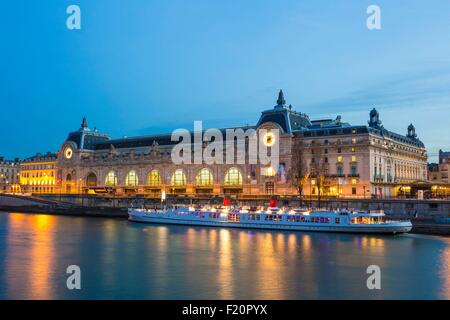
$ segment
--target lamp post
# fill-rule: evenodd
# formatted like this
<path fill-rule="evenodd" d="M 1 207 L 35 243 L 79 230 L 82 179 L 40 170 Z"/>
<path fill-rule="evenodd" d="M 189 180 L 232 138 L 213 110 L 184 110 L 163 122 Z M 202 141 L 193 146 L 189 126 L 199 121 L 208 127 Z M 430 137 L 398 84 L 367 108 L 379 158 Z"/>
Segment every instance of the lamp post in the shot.
<path fill-rule="evenodd" d="M 165 212 L 165 204 L 163 208 L 163 204 L 164 204 L 166 198 L 166 194 L 165 190 L 162 190 L 161 197 L 161 210 L 162 208 Z"/>
<path fill-rule="evenodd" d="M 84 200 L 82 192 L 82 180 L 80 177 L 79 182 L 79 194 L 81 197 L 81 204 L 83 207 L 84 203 Z"/>

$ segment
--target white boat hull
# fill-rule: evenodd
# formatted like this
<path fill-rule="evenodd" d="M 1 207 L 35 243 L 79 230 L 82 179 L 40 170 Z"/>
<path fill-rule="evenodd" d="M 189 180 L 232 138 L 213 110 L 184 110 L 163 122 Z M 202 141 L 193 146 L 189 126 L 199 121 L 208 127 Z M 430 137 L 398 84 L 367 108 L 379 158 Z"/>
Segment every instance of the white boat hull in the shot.
<path fill-rule="evenodd" d="M 412 225 L 410 221 L 395 222 L 391 222 L 376 224 L 362 224 L 342 225 L 320 224 L 302 223 L 263 221 L 247 221 L 235 222 L 224 220 L 213 221 L 209 219 L 176 216 L 159 213 L 144 213 L 141 211 L 129 209 L 129 220 L 135 222 L 159 224 L 186 225 L 197 226 L 220 227 L 256 229 L 284 230 L 293 231 L 308 231 L 331 232 L 356 233 L 366 233 L 391 234 L 406 233 L 412 230 Z"/>

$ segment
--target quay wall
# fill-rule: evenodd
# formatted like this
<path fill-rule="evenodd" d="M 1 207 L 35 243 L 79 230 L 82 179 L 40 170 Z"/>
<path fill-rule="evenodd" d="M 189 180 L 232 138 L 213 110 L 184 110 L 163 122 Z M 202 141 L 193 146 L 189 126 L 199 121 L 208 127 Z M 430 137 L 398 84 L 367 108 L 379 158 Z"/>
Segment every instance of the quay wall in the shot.
<path fill-rule="evenodd" d="M 303 206 L 323 207 L 334 209 L 378 210 L 382 209 L 387 215 L 409 217 L 414 217 L 416 213 L 420 217 L 443 217 L 450 216 L 450 200 L 421 200 L 399 199 L 333 199 L 323 199 L 319 201 L 316 199 L 303 199 Z M 161 205 L 161 200 L 157 198 L 121 197 L 106 197 L 86 195 L 45 195 L 40 198 L 49 200 L 75 204 L 81 206 L 102 207 L 119 208 L 138 207 L 142 206 L 157 207 Z M 223 198 L 219 197 L 169 197 L 165 200 L 168 205 L 175 204 L 219 204 L 223 203 Z M 249 199 L 231 198 L 231 202 L 239 203 L 243 205 L 268 205 L 270 198 L 257 198 Z M 296 198 L 278 198 L 278 206 L 291 206 L 296 207 L 300 206 L 300 201 Z"/>
<path fill-rule="evenodd" d="M 59 201 L 37 197 L 0 194 L 0 211 L 11 212 L 38 213 L 44 213 L 62 215 L 79 215 L 86 216 L 109 217 L 114 217 L 127 218 L 127 208 L 103 206 L 77 205 L 76 203 L 70 202 Z"/>

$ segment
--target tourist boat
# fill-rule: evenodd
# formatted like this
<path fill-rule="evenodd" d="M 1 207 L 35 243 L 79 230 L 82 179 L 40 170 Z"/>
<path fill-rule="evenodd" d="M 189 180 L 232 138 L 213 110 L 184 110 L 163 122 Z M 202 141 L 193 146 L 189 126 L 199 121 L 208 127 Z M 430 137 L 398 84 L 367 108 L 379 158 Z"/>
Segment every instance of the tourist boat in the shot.
<path fill-rule="evenodd" d="M 229 227 L 255 229 L 265 229 L 299 231 L 312 231 L 358 233 L 383 233 L 390 234 L 405 233 L 411 231 L 412 225 L 409 220 L 404 221 L 388 219 L 382 211 L 372 212 L 314 210 L 298 209 L 287 210 L 274 207 L 263 209 L 251 210 L 243 208 L 219 207 L 221 208 L 209 207 L 197 208 L 182 206 L 175 206 L 171 208 L 160 210 L 153 210 L 133 208 L 128 208 L 129 220 L 135 222 L 154 223 L 188 225 L 218 227 Z"/>

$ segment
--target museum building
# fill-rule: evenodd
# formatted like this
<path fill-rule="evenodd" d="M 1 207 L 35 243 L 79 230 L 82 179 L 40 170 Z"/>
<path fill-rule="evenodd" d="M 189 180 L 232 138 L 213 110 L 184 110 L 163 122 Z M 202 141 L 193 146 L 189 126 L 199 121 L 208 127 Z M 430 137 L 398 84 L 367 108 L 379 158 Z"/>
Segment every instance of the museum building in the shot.
<path fill-rule="evenodd" d="M 71 132 L 57 153 L 57 180 L 61 193 L 99 193 L 120 195 L 135 194 L 159 197 L 161 193 L 188 195 L 212 195 L 235 194 L 245 197 L 268 195 L 296 195 L 299 191 L 298 184 L 302 185 L 302 193 L 306 196 L 355 197 L 394 197 L 401 192 L 401 186 L 408 182 L 427 180 L 427 155 L 424 144 L 418 139 L 413 124 L 408 125 L 405 136 L 383 128 L 377 109 L 370 110 L 368 125 L 352 125 L 343 121 L 339 115 L 334 119 L 311 120 L 305 113 L 294 111 L 291 105 L 287 105 L 281 89 L 275 106 L 262 112 L 256 125 L 239 128 L 245 130 L 279 130 L 279 159 L 277 168 L 246 163 L 242 164 L 174 164 L 171 157 L 172 148 L 178 143 L 171 140 L 171 134 L 161 134 L 113 139 L 108 135 L 89 128 L 85 117 L 78 131 Z M 301 178 L 294 178 L 293 172 L 298 170 L 299 158 L 303 166 Z"/>

